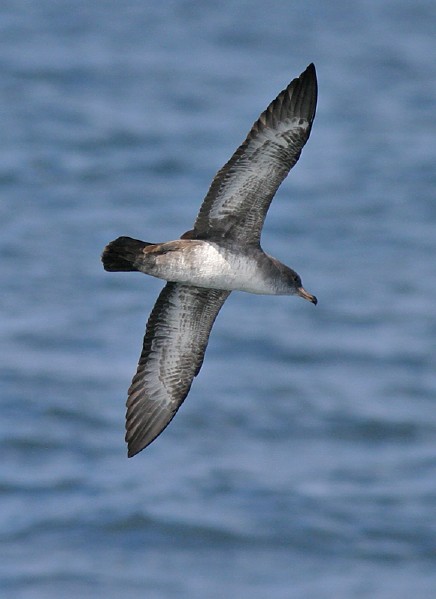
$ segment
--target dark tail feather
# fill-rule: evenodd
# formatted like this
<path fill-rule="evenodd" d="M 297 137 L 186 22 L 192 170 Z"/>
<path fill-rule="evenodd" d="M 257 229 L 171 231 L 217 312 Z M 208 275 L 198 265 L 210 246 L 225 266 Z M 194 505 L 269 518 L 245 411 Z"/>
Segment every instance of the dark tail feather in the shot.
<path fill-rule="evenodd" d="M 155 244 L 145 242 L 127 237 L 120 237 L 109 243 L 105 248 L 102 254 L 101 259 L 105 270 L 110 272 L 129 271 L 134 271 L 139 270 L 134 266 L 135 262 L 142 252 L 144 247 Z"/>

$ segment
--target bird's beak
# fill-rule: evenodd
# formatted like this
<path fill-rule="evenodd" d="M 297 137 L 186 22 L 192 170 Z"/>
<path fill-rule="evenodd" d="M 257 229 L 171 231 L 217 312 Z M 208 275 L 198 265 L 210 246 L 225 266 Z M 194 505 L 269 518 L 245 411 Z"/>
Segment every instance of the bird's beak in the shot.
<path fill-rule="evenodd" d="M 307 292 L 303 287 L 299 287 L 297 290 L 297 294 L 304 299 L 308 300 L 309 301 L 315 305 L 317 304 L 317 298 L 313 295 Z"/>

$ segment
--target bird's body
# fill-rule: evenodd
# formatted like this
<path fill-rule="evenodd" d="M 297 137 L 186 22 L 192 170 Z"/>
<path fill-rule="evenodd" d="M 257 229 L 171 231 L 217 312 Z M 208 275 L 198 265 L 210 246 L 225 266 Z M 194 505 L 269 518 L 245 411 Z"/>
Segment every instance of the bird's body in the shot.
<path fill-rule="evenodd" d="M 101 258 L 107 271 L 139 271 L 168 281 L 157 301 L 148 321 L 142 353 L 127 399 L 126 436 L 130 456 L 135 455 L 153 441 L 169 423 L 188 393 L 193 379 L 200 371 L 211 328 L 221 307 L 232 290 L 269 295 L 298 295 L 316 304 L 316 298 L 303 289 L 298 273 L 262 251 L 260 237 L 266 213 L 278 187 L 297 160 L 309 136 L 316 108 L 317 86 L 314 65 L 309 65 L 305 72 L 291 83 L 270 105 L 254 124 L 246 139 L 223 168 L 217 174 L 201 207 L 193 229 L 177 240 L 157 244 L 121 237 L 107 245 Z"/>
<path fill-rule="evenodd" d="M 272 295 L 288 295 L 297 293 L 295 286 L 289 283 L 299 276 L 286 266 L 262 251 L 260 247 L 243 246 L 232 241 L 220 242 L 202 240 L 181 239 L 159 244 L 148 244 L 136 254 L 131 270 L 136 270 L 155 277 L 178 283 L 206 288 L 234 291 L 243 291 L 255 294 Z M 116 241 L 120 246 L 119 251 L 125 253 L 128 245 L 133 242 L 138 245 L 144 242 L 127 238 L 120 238 Z M 110 251 L 115 252 L 115 242 Z M 301 283 L 296 287 L 301 287 Z"/>

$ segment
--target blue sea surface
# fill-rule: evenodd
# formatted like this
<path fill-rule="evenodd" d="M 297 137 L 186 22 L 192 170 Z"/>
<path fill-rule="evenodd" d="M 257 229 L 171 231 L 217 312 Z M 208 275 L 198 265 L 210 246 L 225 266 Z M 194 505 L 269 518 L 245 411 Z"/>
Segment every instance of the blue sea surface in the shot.
<path fill-rule="evenodd" d="M 0 449 L 0 596 L 9 599 L 97 598 L 196 599 L 431 599 L 436 596 L 436 60 L 436 4 L 430 0 L 310 1 L 304 2 L 242 0 L 213 3 L 192 0 L 58 1 L 20 2 L 4 2 L 0 24 L 0 232 Z M 295 298 L 232 293 L 216 321 L 200 376 L 173 422 L 157 441 L 131 461 L 126 459 L 124 420 L 126 392 L 138 361 L 145 323 L 163 282 L 137 273 L 105 273 L 99 258 L 105 244 L 121 234 L 154 242 L 176 239 L 191 226 L 214 173 L 225 163 L 266 105 L 313 60 L 320 80 L 318 110 L 310 140 L 270 208 L 262 240 L 264 249 L 301 273 L 304 286 L 320 300 L 317 307 Z"/>

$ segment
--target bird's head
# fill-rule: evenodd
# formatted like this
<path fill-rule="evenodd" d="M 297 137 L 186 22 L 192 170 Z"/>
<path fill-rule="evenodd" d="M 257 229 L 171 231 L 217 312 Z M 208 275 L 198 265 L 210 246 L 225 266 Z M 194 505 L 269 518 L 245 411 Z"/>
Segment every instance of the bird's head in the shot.
<path fill-rule="evenodd" d="M 309 301 L 315 305 L 316 305 L 318 301 L 316 297 L 305 290 L 302 284 L 301 277 L 296 272 L 289 268 L 288 277 L 288 283 L 290 287 L 292 295 L 298 295 L 304 299 Z"/>

